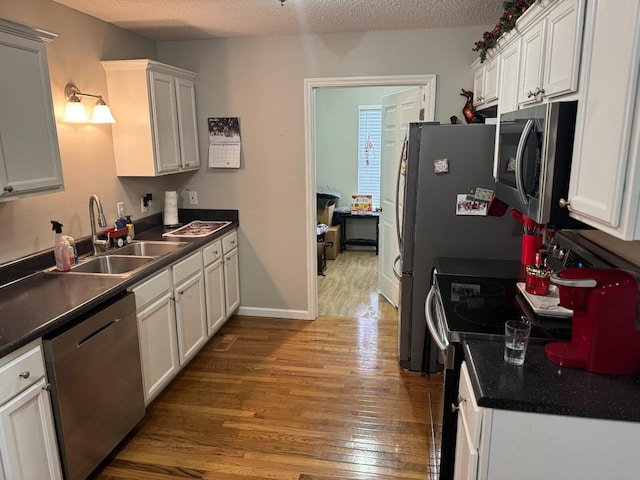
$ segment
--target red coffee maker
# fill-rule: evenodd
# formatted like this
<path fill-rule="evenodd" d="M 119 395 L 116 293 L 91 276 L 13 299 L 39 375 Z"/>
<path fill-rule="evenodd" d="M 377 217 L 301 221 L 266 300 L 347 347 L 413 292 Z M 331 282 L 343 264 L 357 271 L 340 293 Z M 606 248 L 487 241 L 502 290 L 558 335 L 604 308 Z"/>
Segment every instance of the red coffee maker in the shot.
<path fill-rule="evenodd" d="M 606 374 L 629 375 L 640 373 L 640 332 L 636 325 L 636 316 L 638 305 L 638 285 L 633 276 L 623 270 L 586 268 L 569 268 L 552 275 L 551 281 L 559 287 L 560 306 L 573 310 L 571 342 L 553 342 L 545 346 L 546 356 L 554 363 L 561 366 L 586 369 L 587 371 Z"/>

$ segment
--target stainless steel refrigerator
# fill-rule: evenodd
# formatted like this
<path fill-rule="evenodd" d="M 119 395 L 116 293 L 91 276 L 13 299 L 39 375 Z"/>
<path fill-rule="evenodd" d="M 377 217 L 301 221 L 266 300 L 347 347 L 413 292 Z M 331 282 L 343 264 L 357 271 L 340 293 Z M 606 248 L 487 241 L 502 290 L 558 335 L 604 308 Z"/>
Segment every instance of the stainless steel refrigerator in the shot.
<path fill-rule="evenodd" d="M 492 172 L 495 137 L 495 125 L 441 125 L 430 123 L 413 123 L 409 125 L 403 158 L 400 162 L 397 201 L 399 206 L 397 210 L 401 266 L 399 313 L 399 360 L 402 367 L 410 370 L 432 372 L 440 370 L 437 349 L 432 347 L 425 321 L 424 304 L 431 280 L 435 257 L 472 258 L 520 260 L 522 227 L 509 215 L 501 216 L 457 215 L 458 194 L 466 194 L 470 189 L 478 187 L 494 190 L 495 183 Z"/>

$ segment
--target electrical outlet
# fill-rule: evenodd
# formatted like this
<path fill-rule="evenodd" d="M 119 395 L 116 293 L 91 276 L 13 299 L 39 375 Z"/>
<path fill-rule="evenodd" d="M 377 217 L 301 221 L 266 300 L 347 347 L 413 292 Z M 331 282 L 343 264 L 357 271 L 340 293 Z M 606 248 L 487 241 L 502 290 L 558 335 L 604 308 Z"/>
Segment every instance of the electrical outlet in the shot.
<path fill-rule="evenodd" d="M 145 199 L 144 197 L 141 197 L 141 212 L 144 213 L 148 211 L 148 208 L 146 204 Z"/>
<path fill-rule="evenodd" d="M 197 205 L 198 203 L 197 191 L 190 191 L 188 192 L 189 200 L 189 204 L 193 205 Z"/>
<path fill-rule="evenodd" d="M 117 213 L 119 218 L 125 217 L 125 211 L 124 202 L 117 202 Z"/>

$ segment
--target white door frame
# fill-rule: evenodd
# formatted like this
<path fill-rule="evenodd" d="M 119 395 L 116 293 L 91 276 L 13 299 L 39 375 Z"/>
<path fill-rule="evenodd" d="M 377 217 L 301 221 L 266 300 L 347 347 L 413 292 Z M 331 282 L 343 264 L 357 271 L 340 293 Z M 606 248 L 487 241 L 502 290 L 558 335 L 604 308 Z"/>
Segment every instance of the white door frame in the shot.
<path fill-rule="evenodd" d="M 425 113 L 425 118 L 435 118 L 435 83 L 436 75 L 431 74 L 423 75 L 405 75 L 383 76 L 308 78 L 304 80 L 305 137 L 305 170 L 306 210 L 307 278 L 307 312 L 309 321 L 317 318 L 318 305 L 317 292 L 317 272 L 316 268 L 317 246 L 314 240 L 316 236 L 317 212 L 315 170 L 316 165 L 315 154 L 315 121 L 315 89 L 323 88 L 364 87 L 396 86 L 425 86 L 425 97 L 423 103 L 430 110 Z"/>

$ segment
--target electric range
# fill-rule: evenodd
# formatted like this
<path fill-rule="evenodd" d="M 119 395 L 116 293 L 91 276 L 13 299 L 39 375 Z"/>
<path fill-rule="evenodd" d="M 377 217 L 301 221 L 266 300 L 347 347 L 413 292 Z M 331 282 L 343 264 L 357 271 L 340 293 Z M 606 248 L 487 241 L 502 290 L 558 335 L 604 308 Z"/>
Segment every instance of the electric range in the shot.
<path fill-rule="evenodd" d="M 543 343 L 552 340 L 570 339 L 571 331 L 571 319 L 538 316 L 524 308 L 518 300 L 517 278 L 501 278 L 445 274 L 435 273 L 436 301 L 442 314 L 438 321 L 442 322 L 442 330 L 449 342 L 461 342 L 465 339 L 479 339 L 503 341 L 505 321 L 524 318 L 532 325 L 530 341 Z"/>
<path fill-rule="evenodd" d="M 571 339 L 571 318 L 560 319 L 537 316 L 526 304 L 517 286 L 521 269 L 519 262 L 492 260 L 458 259 L 438 258 L 436 262 L 432 284 L 425 306 L 427 325 L 434 341 L 440 351 L 444 370 L 444 389 L 441 451 L 439 471 L 441 480 L 453 479 L 455 458 L 457 422 L 458 387 L 463 356 L 462 343 L 464 339 L 482 339 L 504 342 L 504 324 L 508 320 L 525 318 L 532 326 L 530 343 L 545 343 L 552 340 Z"/>

